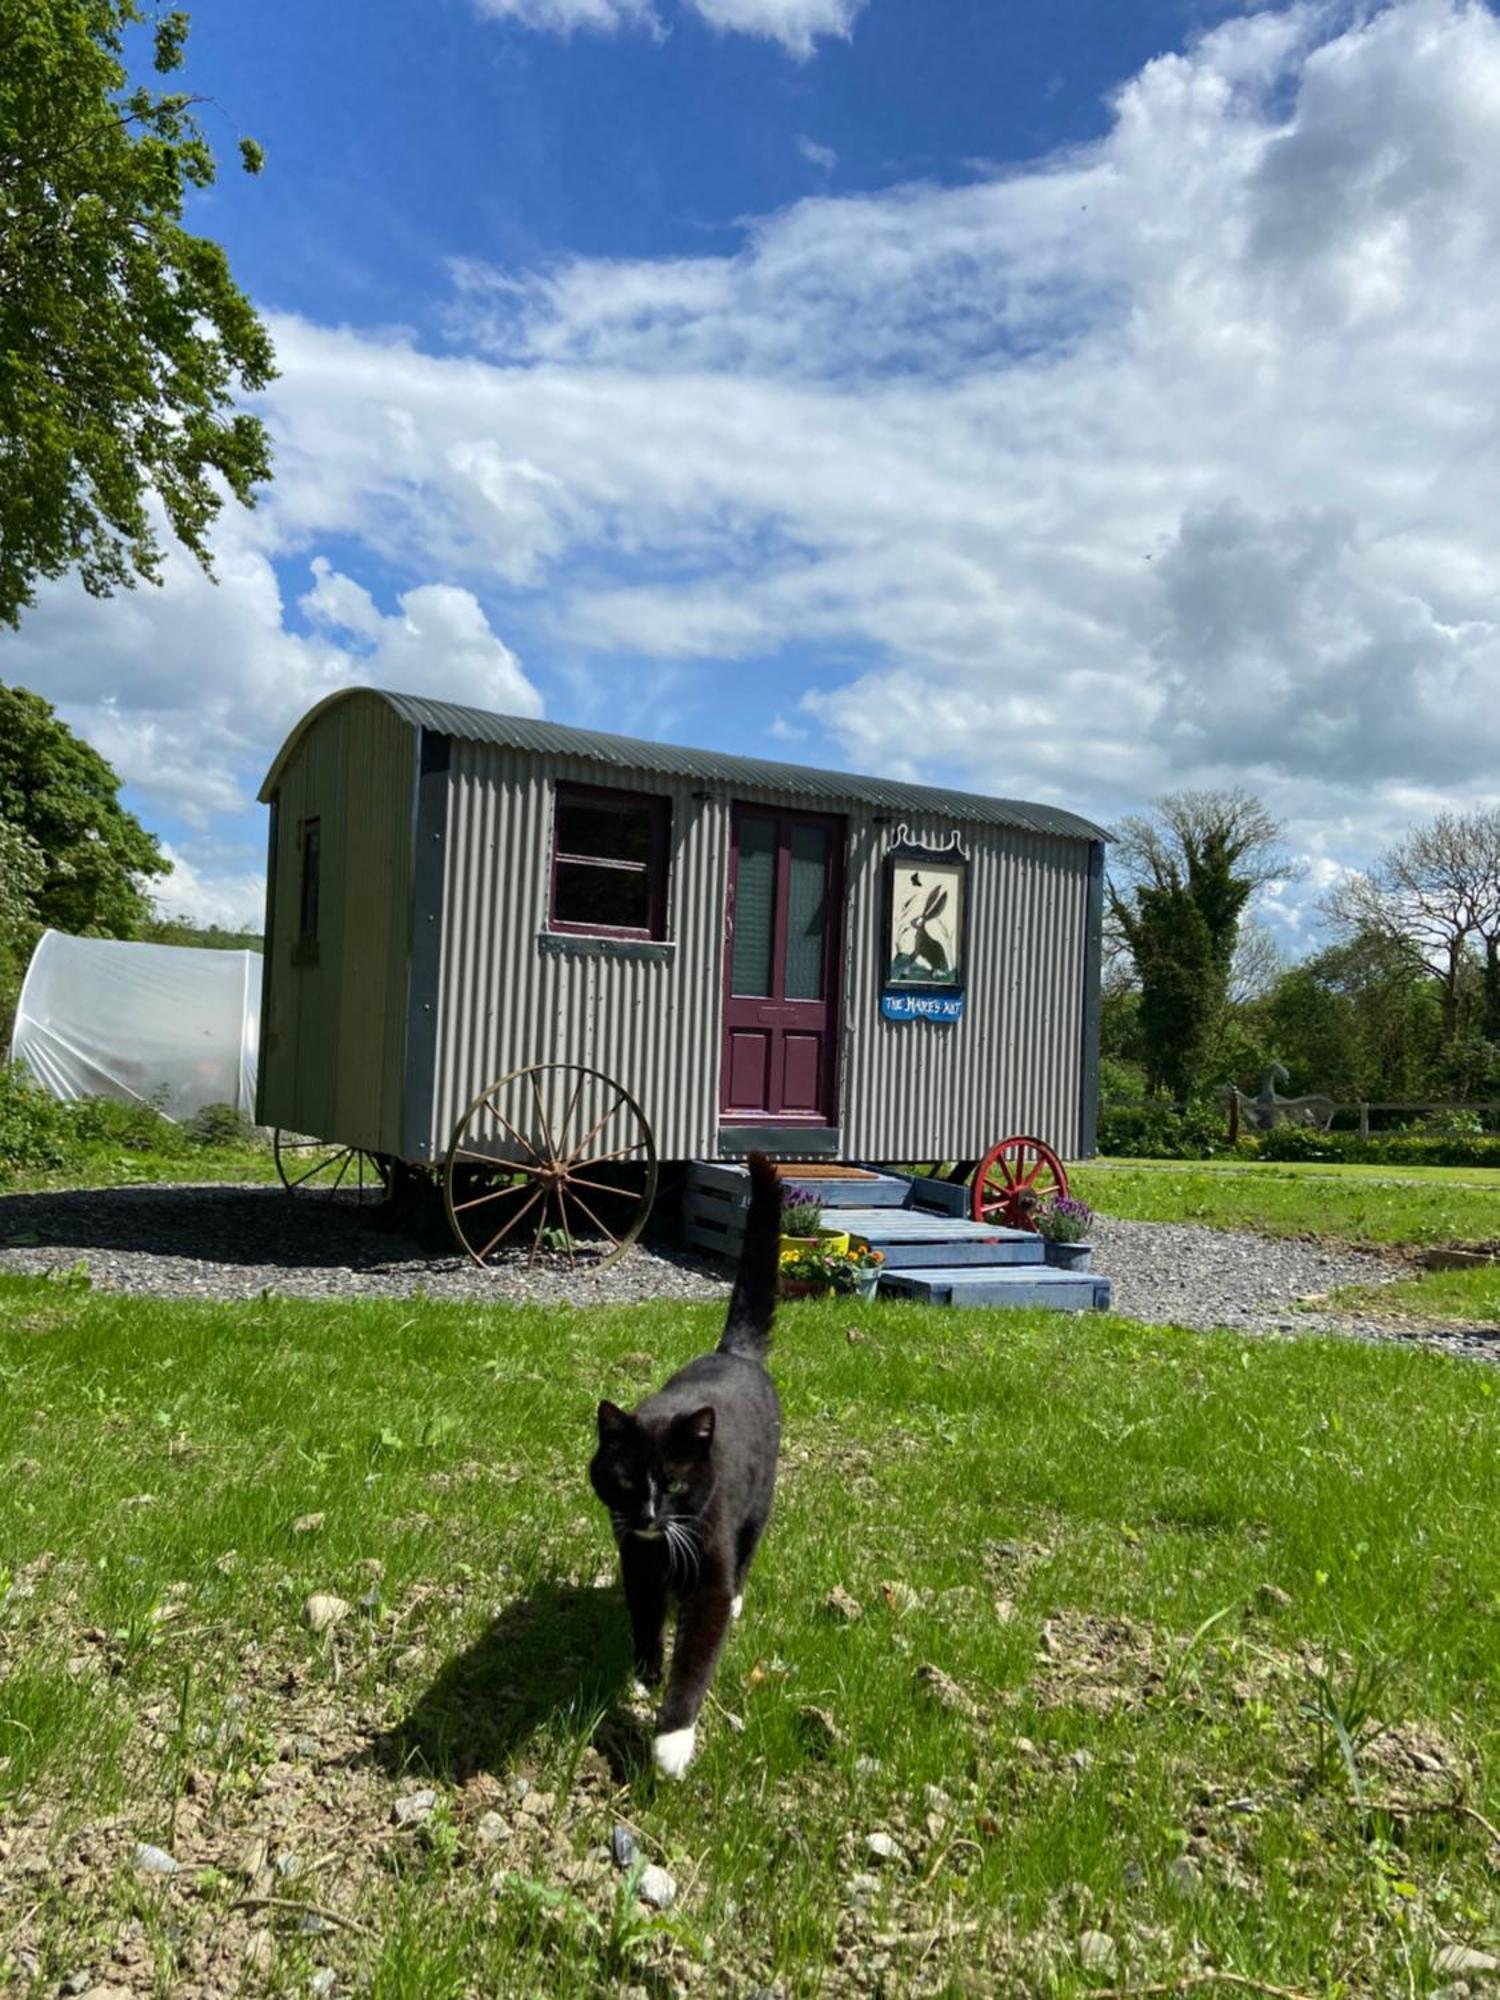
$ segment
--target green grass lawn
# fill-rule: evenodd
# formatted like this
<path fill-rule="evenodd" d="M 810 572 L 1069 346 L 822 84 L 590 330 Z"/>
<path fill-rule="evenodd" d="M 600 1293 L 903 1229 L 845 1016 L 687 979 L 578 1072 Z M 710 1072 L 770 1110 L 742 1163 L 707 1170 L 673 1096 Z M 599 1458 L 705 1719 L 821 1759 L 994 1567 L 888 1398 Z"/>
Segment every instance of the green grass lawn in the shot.
<path fill-rule="evenodd" d="M 89 1146 L 61 1167 L 0 1170 L 0 1193 L 172 1183 L 273 1183 L 277 1177 L 271 1146 L 256 1144 L 185 1148 L 169 1152 L 112 1145 Z"/>
<path fill-rule="evenodd" d="M 1500 1169 L 1482 1167 L 1355 1163 L 1338 1161 L 1281 1161 L 1228 1157 L 1187 1162 L 1171 1159 L 1115 1158 L 1101 1156 L 1086 1163 L 1090 1171 L 1134 1173 L 1138 1172 L 1191 1173 L 1214 1175 L 1287 1176 L 1296 1179 L 1326 1180 L 1337 1179 L 1411 1185 L 1425 1182 L 1468 1187 L 1481 1191 L 1500 1191 Z"/>
<path fill-rule="evenodd" d="M 1481 1170 L 1307 1166 L 1297 1163 L 1134 1162 L 1081 1164 L 1068 1171 L 1073 1190 L 1104 1214 L 1130 1220 L 1195 1222 L 1218 1228 L 1255 1230 L 1269 1235 L 1317 1235 L 1378 1246 L 1500 1241 L 1500 1175 Z"/>
<path fill-rule="evenodd" d="M 717 1333 L 710 1309 L 454 1309 L 421 1302 L 216 1307 L 101 1296 L 70 1282 L 0 1282 L 0 1986 L 49 1994 L 80 1968 L 140 1993 L 305 1993 L 313 1968 L 333 1967 L 343 1991 L 392 1996 L 713 1992 L 1059 1994 L 1229 1969 L 1306 1994 L 1425 1993 L 1452 1980 L 1444 1949 L 1499 1950 L 1494 1871 L 1500 1864 L 1500 1381 L 1488 1368 L 1322 1339 L 1254 1345 L 1115 1322 L 834 1304 L 784 1308 L 775 1364 L 788 1412 L 781 1496 L 686 1784 L 657 1781 L 624 1694 L 625 1636 L 606 1526 L 584 1483 L 597 1397 L 631 1401 Z M 602 1850 L 622 1822 L 679 1884 L 670 1913 L 645 1909 Z M 298 1620 L 310 1593 L 334 1592 L 352 1608 L 322 1634 Z M 436 1795 L 425 1820 L 398 1827 L 392 1803 L 423 1785 Z M 131 1866 L 141 1839 L 184 1864 L 169 1880 Z M 858 1607 L 852 1623 L 827 1608 L 836 1587 Z"/>
<path fill-rule="evenodd" d="M 1446 1321 L 1500 1326 L 1500 1265 L 1465 1270 L 1427 1272 L 1387 1286 L 1340 1288 L 1318 1309 L 1391 1317 L 1407 1317 L 1440 1323 Z"/>

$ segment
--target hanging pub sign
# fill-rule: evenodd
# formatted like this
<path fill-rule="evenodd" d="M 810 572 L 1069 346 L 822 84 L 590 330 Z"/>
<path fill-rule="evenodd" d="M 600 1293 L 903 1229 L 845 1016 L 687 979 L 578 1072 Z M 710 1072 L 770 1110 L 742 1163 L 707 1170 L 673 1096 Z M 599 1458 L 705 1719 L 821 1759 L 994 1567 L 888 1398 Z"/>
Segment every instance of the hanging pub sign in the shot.
<path fill-rule="evenodd" d="M 913 841 L 903 825 L 884 859 L 881 1013 L 892 1021 L 926 1020 L 951 1024 L 962 1018 L 965 1003 L 969 860 L 960 848 L 956 831 L 947 845 L 937 847 Z"/>

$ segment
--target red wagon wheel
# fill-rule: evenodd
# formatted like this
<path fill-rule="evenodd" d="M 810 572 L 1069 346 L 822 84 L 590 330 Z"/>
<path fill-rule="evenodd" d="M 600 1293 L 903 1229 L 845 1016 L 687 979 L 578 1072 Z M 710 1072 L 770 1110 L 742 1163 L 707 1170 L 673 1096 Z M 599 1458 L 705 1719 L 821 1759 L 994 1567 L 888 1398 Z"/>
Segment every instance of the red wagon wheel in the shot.
<path fill-rule="evenodd" d="M 1034 1137 L 1017 1135 L 1001 1140 L 981 1161 L 972 1186 L 972 1215 L 976 1221 L 1033 1231 L 1035 1210 L 1068 1193 L 1068 1179 L 1062 1162 L 1046 1143 Z"/>

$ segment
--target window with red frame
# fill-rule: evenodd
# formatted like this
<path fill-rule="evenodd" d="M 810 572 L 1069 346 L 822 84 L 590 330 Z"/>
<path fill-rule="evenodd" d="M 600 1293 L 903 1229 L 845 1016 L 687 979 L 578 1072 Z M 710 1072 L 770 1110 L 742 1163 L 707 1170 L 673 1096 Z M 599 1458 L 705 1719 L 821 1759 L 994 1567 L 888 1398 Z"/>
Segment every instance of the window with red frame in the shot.
<path fill-rule="evenodd" d="M 607 936 L 658 940 L 666 937 L 670 801 L 664 797 L 560 782 L 556 789 L 552 852 L 550 923 L 553 930 Z"/>

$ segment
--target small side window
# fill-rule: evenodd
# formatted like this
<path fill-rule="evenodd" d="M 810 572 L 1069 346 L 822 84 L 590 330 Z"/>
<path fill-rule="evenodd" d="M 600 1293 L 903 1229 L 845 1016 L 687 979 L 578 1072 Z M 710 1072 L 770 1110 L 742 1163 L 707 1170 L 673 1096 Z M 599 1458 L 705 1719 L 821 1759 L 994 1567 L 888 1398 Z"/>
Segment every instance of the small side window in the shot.
<path fill-rule="evenodd" d="M 659 941 L 666 937 L 670 801 L 664 797 L 559 782 L 556 793 L 549 923 L 554 930 Z"/>
<path fill-rule="evenodd" d="M 314 817 L 303 820 L 298 828 L 301 858 L 299 909 L 299 930 L 294 960 L 301 963 L 316 963 L 318 958 L 320 885 L 320 819 Z"/>

